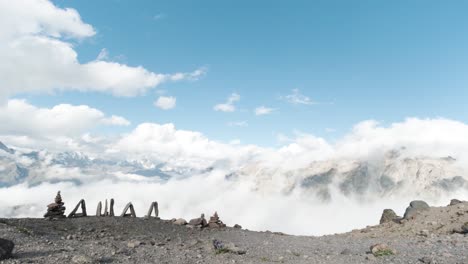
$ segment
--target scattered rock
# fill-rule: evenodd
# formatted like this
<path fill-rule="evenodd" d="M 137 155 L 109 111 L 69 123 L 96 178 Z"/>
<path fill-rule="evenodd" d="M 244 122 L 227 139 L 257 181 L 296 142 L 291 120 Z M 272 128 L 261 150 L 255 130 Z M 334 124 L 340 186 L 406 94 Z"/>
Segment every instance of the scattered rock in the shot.
<path fill-rule="evenodd" d="M 384 224 L 385 223 L 398 221 L 401 218 L 391 209 L 384 209 L 380 220 L 380 224 Z"/>
<path fill-rule="evenodd" d="M 226 243 L 226 244 L 220 241 L 215 239 L 214 241 L 213 239 L 213 246 L 215 250 L 216 254 L 229 253 L 231 253 L 241 255 L 246 254 L 246 251 L 240 248 L 233 243 Z"/>
<path fill-rule="evenodd" d="M 188 224 L 186 223 L 188 222 L 184 219 L 180 218 L 174 221 L 173 222 L 174 225 L 178 225 L 180 226 Z"/>
<path fill-rule="evenodd" d="M 449 206 L 452 206 L 462 203 L 462 201 L 457 199 L 452 199 L 450 202 Z"/>
<path fill-rule="evenodd" d="M 347 247 L 346 249 L 342 250 L 340 254 L 343 255 L 347 255 L 351 254 L 351 249 L 350 251 Z"/>
<path fill-rule="evenodd" d="M 128 241 L 127 246 L 130 248 L 135 248 L 143 244 L 141 243 L 143 242 L 136 240 L 134 240 L 129 242 Z"/>
<path fill-rule="evenodd" d="M 46 214 L 43 216 L 46 218 L 52 219 L 55 218 L 63 218 L 66 216 L 64 215 L 65 209 L 64 205 L 61 195 L 59 190 L 55 198 L 55 202 L 48 205 Z"/>
<path fill-rule="evenodd" d="M 376 257 L 392 255 L 394 255 L 396 252 L 387 245 L 385 244 L 376 244 L 370 247 L 370 249 L 372 254 Z"/>
<path fill-rule="evenodd" d="M 71 260 L 72 263 L 80 264 L 84 264 L 93 263 L 93 260 L 90 258 L 86 256 L 82 255 L 75 255 L 77 256 L 73 256 Z"/>
<path fill-rule="evenodd" d="M 241 255 L 246 254 L 246 251 L 238 247 L 233 243 L 227 243 L 225 246 L 225 247 L 228 251 L 232 253 Z"/>
<path fill-rule="evenodd" d="M 196 218 L 189 221 L 188 225 L 194 226 L 197 227 L 203 227 L 207 226 L 207 222 L 203 213 L 200 218 Z"/>
<path fill-rule="evenodd" d="M 422 211 L 427 210 L 429 209 L 429 205 L 425 202 L 420 200 L 416 200 L 411 202 L 409 207 L 406 210 L 403 218 L 408 220 L 410 219 L 414 219 L 418 213 L 419 213 Z"/>
<path fill-rule="evenodd" d="M 425 264 L 437 264 L 437 261 L 432 257 L 426 257 L 428 256 L 424 257 L 418 260 L 421 262 Z"/>
<path fill-rule="evenodd" d="M 14 244 L 12 241 L 5 239 L 1 239 L 0 237 L 0 260 L 2 260 L 7 259 L 11 257 L 14 246 Z"/>
<path fill-rule="evenodd" d="M 430 234 L 429 230 L 428 230 L 424 229 L 426 230 L 421 230 L 419 233 L 419 235 L 426 237 L 429 237 L 430 235 Z"/>

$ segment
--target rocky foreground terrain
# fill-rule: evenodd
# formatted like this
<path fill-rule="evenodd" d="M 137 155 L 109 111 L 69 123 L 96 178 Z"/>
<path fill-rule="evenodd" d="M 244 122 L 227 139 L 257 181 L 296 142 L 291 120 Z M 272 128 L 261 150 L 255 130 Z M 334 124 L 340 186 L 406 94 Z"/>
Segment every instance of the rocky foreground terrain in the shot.
<path fill-rule="evenodd" d="M 425 207 L 413 202 L 403 218 L 398 217 L 390 210 L 386 210 L 380 224 L 342 234 L 317 237 L 293 236 L 280 233 L 266 232 L 256 232 L 230 227 L 209 227 L 201 228 L 198 224 L 188 225 L 182 220 L 162 220 L 155 218 L 111 217 L 92 217 L 49 219 L 0 219 L 0 238 L 14 241 L 15 245 L 11 258 L 0 261 L 0 263 L 198 263 L 377 263 L 468 263 L 468 202 L 454 202 L 449 207 Z M 0 256 L 2 251 L 0 242 Z"/>

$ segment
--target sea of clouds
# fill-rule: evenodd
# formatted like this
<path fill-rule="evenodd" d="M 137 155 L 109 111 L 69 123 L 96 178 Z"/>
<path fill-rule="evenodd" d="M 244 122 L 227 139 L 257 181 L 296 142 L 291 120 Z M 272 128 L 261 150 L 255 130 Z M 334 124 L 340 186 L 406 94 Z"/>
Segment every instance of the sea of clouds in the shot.
<path fill-rule="evenodd" d="M 187 172 L 165 181 L 155 177 L 146 177 L 122 171 L 102 172 L 91 172 L 83 168 L 70 168 L 54 165 L 41 165 L 45 180 L 39 184 L 31 185 L 27 182 L 0 189 L 0 215 L 6 217 L 41 217 L 57 191 L 61 190 L 69 212 L 82 197 L 86 199 L 89 214 L 93 214 L 98 202 L 112 198 L 116 200 L 116 212 L 119 213 L 127 202 L 132 202 L 139 216 L 143 217 L 152 201 L 158 201 L 162 218 L 194 218 L 203 213 L 208 216 L 217 211 L 225 222 L 230 225 L 239 224 L 251 230 L 269 230 L 304 235 L 315 235 L 335 233 L 377 224 L 383 209 L 392 208 L 400 215 L 412 199 L 424 199 L 432 205 L 446 205 L 451 198 L 468 199 L 468 190 L 464 187 L 447 191 L 434 191 L 427 188 L 433 180 L 446 177 L 461 176 L 467 179 L 465 174 L 468 155 L 467 125 L 457 121 L 442 119 L 412 119 L 384 126 L 372 121 L 359 122 L 344 138 L 332 143 L 312 135 L 300 134 L 286 142 L 284 146 L 276 149 L 264 148 L 252 145 L 226 144 L 210 140 L 198 132 L 178 130 L 171 124 L 141 124 L 130 133 L 109 139 L 92 138 L 89 134 L 66 140 L 62 138 L 6 135 L 1 139 L 24 151 L 40 145 L 52 153 L 56 150 L 79 151 L 92 157 L 111 159 L 139 160 L 148 164 L 163 164 L 166 170 L 182 168 Z M 372 162 L 381 160 L 389 151 L 404 149 L 405 157 L 418 157 L 431 158 L 439 168 L 439 174 L 415 179 L 416 174 L 398 175 L 416 184 L 395 192 L 385 194 L 369 185 L 364 193 L 344 194 L 335 181 L 329 185 L 330 199 L 324 200 L 297 186 L 297 180 L 306 177 L 310 171 L 319 172 L 329 170 L 328 164 L 345 166 L 356 161 Z M 448 165 L 443 161 L 440 165 L 438 159 L 449 156 L 456 160 Z M 85 179 L 80 183 L 70 180 L 74 178 Z M 225 176 L 233 174 L 239 175 L 233 179 Z"/>

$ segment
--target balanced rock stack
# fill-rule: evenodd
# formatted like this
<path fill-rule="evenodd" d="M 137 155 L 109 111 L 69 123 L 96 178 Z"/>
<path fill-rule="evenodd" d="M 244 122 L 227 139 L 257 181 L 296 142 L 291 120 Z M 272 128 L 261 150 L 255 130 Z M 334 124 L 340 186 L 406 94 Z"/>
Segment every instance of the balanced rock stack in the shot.
<path fill-rule="evenodd" d="M 47 213 L 43 216 L 46 218 L 51 218 L 49 219 L 56 218 L 63 218 L 66 216 L 64 215 L 65 209 L 64 205 L 61 195 L 59 190 L 55 198 L 55 202 L 48 205 L 47 208 Z"/>
<path fill-rule="evenodd" d="M 226 227 L 226 226 L 220 219 L 216 211 L 212 217 L 211 215 L 208 225 L 208 227 L 213 228 L 217 228 Z"/>

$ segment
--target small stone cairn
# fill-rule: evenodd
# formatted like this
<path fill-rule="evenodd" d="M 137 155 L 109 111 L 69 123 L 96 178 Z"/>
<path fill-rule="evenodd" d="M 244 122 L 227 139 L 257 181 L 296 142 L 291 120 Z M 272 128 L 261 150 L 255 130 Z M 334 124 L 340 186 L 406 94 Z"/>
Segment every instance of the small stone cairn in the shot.
<path fill-rule="evenodd" d="M 220 219 L 216 211 L 212 217 L 211 215 L 208 225 L 209 228 L 217 228 L 226 227 L 226 226 Z"/>
<path fill-rule="evenodd" d="M 54 219 L 67 217 L 64 214 L 65 210 L 64 203 L 63 203 L 60 191 L 58 191 L 57 195 L 56 195 L 54 203 L 49 204 L 47 207 L 47 211 L 45 215 L 44 216 L 45 218 Z"/>

